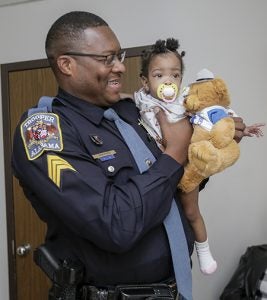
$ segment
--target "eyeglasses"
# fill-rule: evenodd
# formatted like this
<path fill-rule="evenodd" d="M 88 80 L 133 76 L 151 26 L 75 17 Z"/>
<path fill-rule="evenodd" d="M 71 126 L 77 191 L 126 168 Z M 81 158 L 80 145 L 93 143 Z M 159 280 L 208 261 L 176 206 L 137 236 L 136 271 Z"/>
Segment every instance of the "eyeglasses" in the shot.
<path fill-rule="evenodd" d="M 79 52 L 75 52 L 69 51 L 70 52 L 66 52 L 62 55 L 77 56 L 86 57 L 90 57 L 94 58 L 98 61 L 104 62 L 105 66 L 110 67 L 114 65 L 117 58 L 121 63 L 124 61 L 126 55 L 126 51 L 120 51 L 119 53 L 115 54 L 103 55 L 95 54 L 83 53 Z"/>

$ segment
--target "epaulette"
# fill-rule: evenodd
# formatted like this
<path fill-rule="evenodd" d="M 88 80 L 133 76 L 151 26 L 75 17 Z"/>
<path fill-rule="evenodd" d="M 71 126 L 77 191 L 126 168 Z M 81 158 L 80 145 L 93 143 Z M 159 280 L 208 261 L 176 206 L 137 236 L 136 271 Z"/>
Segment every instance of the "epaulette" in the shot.
<path fill-rule="evenodd" d="M 52 105 L 55 98 L 53 97 L 46 96 L 42 96 L 39 100 L 38 102 L 38 106 L 34 108 L 30 108 L 28 111 L 28 117 L 35 113 L 42 112 L 52 112 Z"/>

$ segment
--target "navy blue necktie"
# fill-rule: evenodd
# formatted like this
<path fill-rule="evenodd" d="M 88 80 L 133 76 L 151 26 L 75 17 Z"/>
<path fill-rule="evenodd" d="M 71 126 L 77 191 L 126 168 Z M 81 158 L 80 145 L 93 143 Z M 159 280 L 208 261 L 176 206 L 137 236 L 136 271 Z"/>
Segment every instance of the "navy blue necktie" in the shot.
<path fill-rule="evenodd" d="M 179 292 L 184 300 L 192 300 L 192 278 L 190 261 L 187 243 L 180 216 L 177 206 L 174 199 L 169 213 L 164 221 L 164 225 L 168 236 L 171 252 L 176 281 Z M 104 113 L 104 117 L 109 120 L 114 121 L 117 127 L 125 141 L 135 160 L 141 173 L 145 172 L 149 167 L 156 160 L 154 156 L 136 132 L 132 126 L 122 120 L 113 109 L 109 108 Z"/>

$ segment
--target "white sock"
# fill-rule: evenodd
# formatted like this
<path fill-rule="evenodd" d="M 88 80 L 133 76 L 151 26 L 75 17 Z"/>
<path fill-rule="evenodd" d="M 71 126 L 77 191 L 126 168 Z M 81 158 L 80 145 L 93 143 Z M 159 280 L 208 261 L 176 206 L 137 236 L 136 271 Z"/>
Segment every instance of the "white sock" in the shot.
<path fill-rule="evenodd" d="M 195 245 L 198 259 L 201 272 L 205 274 L 210 274 L 214 273 L 217 268 L 217 263 L 213 258 L 209 248 L 208 239 L 204 242 L 195 242 Z"/>

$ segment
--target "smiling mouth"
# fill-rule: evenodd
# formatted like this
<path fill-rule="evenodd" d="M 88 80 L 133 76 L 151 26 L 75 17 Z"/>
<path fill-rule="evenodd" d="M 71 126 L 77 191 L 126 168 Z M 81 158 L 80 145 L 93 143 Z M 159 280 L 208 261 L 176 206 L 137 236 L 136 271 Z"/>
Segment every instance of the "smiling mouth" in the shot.
<path fill-rule="evenodd" d="M 116 80 L 109 80 L 108 83 L 110 85 L 115 85 L 115 86 L 120 84 L 120 82 L 117 78 Z"/>
<path fill-rule="evenodd" d="M 109 80 L 108 82 L 108 86 L 113 90 L 113 92 L 119 93 L 121 91 L 122 85 L 121 81 L 118 77 L 118 79 Z"/>

